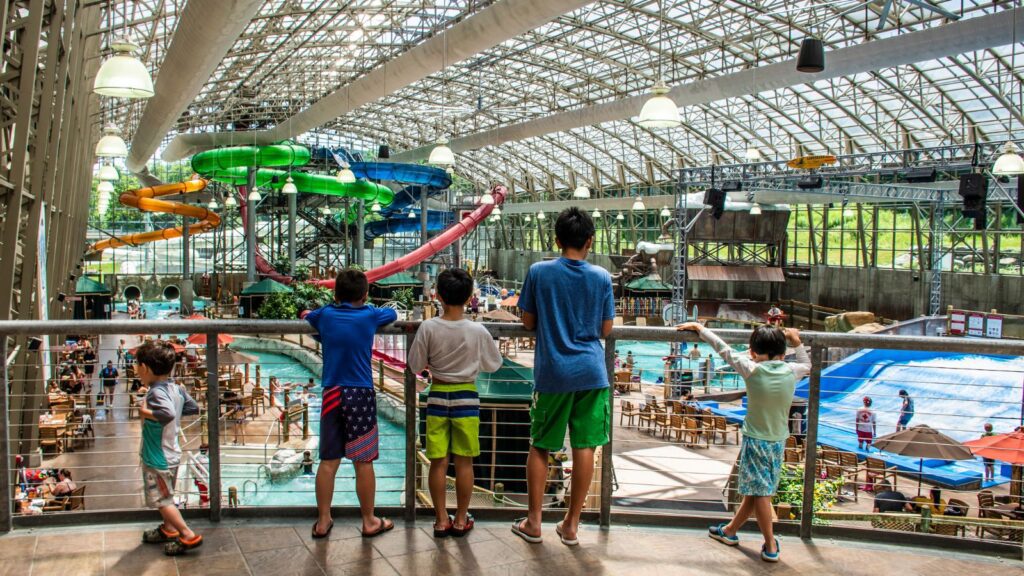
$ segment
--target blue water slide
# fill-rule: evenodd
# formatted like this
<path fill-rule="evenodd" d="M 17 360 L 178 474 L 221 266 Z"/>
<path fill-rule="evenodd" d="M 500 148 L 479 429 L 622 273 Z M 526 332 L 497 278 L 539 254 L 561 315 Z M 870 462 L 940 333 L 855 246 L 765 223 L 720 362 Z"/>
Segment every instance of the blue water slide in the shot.
<path fill-rule="evenodd" d="M 382 235 L 398 233 L 419 232 L 421 228 L 421 220 L 419 216 L 410 219 L 407 215 L 366 223 L 364 227 L 364 236 L 368 241 Z M 438 232 L 444 229 L 452 223 L 452 213 L 440 211 L 428 211 L 427 228 L 428 232 Z"/>

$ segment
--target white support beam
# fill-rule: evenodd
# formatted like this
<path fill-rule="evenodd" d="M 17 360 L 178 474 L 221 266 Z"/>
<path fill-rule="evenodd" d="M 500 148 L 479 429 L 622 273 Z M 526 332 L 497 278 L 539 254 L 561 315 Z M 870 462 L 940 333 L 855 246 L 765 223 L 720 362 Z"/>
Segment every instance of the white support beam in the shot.
<path fill-rule="evenodd" d="M 925 61 L 935 60 L 959 54 L 1007 45 L 1013 42 L 1014 24 L 1024 30 L 1024 8 L 1017 8 L 860 44 L 826 53 L 826 70 L 816 74 L 797 72 L 794 59 L 673 87 L 669 95 L 679 107 L 697 106 L 750 94 L 780 90 L 788 87 Z M 480 132 L 455 139 L 449 144 L 458 153 L 611 121 L 630 119 L 638 114 L 648 94 L 637 95 Z M 433 144 L 391 155 L 394 161 L 413 162 L 427 159 Z"/>
<path fill-rule="evenodd" d="M 162 140 L 199 93 L 264 2 L 260 0 L 223 0 L 213 1 L 191 0 L 185 7 L 179 20 L 165 58 L 161 65 L 155 88 L 155 95 L 149 99 L 138 127 L 132 138 L 127 164 L 129 170 L 137 173 L 145 169 L 146 163 L 156 150 Z"/>
<path fill-rule="evenodd" d="M 392 94 L 442 69 L 445 60 L 450 64 L 463 60 L 544 24 L 561 15 L 589 4 L 591 0 L 500 0 L 491 6 L 416 46 L 352 82 L 327 95 L 306 109 L 269 130 L 245 133 L 246 142 L 268 144 L 296 136 L 327 123 L 348 112 Z M 234 132 L 179 134 L 164 151 L 161 157 L 166 161 L 176 161 L 200 151 L 234 143 L 238 138 Z"/>

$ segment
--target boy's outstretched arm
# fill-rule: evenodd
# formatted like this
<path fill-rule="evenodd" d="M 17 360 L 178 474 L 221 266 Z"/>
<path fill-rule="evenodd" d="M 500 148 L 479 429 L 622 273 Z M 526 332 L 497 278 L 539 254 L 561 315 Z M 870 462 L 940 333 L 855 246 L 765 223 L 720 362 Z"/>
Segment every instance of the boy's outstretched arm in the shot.
<path fill-rule="evenodd" d="M 526 330 L 533 331 L 536 329 L 537 323 L 537 318 L 536 314 L 529 312 L 523 311 L 522 320 L 523 325 Z"/>
<path fill-rule="evenodd" d="M 747 378 L 755 371 L 757 364 L 747 355 L 742 353 L 738 353 L 711 331 L 698 322 L 688 322 L 675 327 L 681 331 L 693 331 L 698 333 L 702 340 L 712 346 L 716 353 L 731 366 L 735 369 L 738 374 L 743 378 Z"/>
<path fill-rule="evenodd" d="M 798 329 L 794 328 L 788 328 L 784 330 L 787 343 L 790 347 L 794 348 L 795 358 L 795 362 L 788 363 L 798 380 L 808 375 L 811 369 L 811 362 L 805 346 L 802 344 Z"/>

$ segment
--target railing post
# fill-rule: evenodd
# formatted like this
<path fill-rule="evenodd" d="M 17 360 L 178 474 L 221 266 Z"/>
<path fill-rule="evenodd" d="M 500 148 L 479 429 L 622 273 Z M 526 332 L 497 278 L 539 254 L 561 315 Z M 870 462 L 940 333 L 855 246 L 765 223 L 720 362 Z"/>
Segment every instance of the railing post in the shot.
<path fill-rule="evenodd" d="M 605 359 L 606 369 L 609 385 L 609 404 L 608 443 L 602 448 L 601 469 L 600 525 L 603 528 L 609 528 L 610 526 L 613 485 L 613 446 L 615 387 L 615 371 L 614 362 L 616 339 L 608 336 L 605 340 Z"/>
<path fill-rule="evenodd" d="M 417 401 L 416 376 L 407 366 L 404 373 L 404 389 L 403 393 L 405 410 L 405 519 L 409 522 L 414 521 L 416 516 L 416 461 L 417 415 L 416 411 Z M 410 350 L 415 335 L 411 334 L 406 336 L 406 351 Z"/>
<path fill-rule="evenodd" d="M 3 500 L 3 504 L 0 508 L 0 532 L 10 532 L 13 527 L 13 515 L 12 508 L 13 496 L 11 486 L 11 480 L 12 474 L 10 468 L 12 464 L 10 449 L 9 425 L 5 425 L 0 439 L 0 462 L 2 462 L 2 475 L 0 475 L 0 496 Z M 9 384 L 7 368 L 7 358 L 8 352 L 6 335 L 0 334 L 0 416 L 8 423 L 12 421 L 9 412 Z"/>
<path fill-rule="evenodd" d="M 811 369 L 809 377 L 808 405 L 807 414 L 807 431 L 804 443 L 805 458 L 804 467 L 802 503 L 800 525 L 800 538 L 805 539 L 811 539 L 812 535 L 814 492 L 816 480 L 817 437 L 819 412 L 823 347 L 812 345 L 810 354 L 811 360 Z"/>
<path fill-rule="evenodd" d="M 206 348 L 207 382 L 207 439 L 209 451 L 209 484 L 208 489 L 210 500 L 210 520 L 217 523 L 221 520 L 222 491 L 221 474 L 221 454 L 219 436 L 220 394 L 219 390 L 218 333 L 208 333 Z"/>

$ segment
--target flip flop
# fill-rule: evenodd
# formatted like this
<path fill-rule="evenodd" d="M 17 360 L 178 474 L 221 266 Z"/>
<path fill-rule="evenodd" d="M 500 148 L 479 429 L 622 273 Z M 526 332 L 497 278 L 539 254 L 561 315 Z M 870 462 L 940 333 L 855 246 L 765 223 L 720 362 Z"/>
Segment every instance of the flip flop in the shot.
<path fill-rule="evenodd" d="M 196 534 L 192 540 L 185 540 L 180 537 L 173 541 L 166 543 L 164 547 L 164 554 L 170 556 L 175 556 L 183 554 L 187 551 L 201 546 L 203 539 L 201 535 Z"/>
<path fill-rule="evenodd" d="M 372 538 L 380 535 L 393 529 L 395 524 L 386 518 L 382 517 L 380 519 L 380 526 L 375 530 L 370 532 L 362 531 L 361 532 L 362 537 L 367 538 Z"/>
<path fill-rule="evenodd" d="M 558 522 L 555 529 L 562 543 L 567 546 L 578 546 L 579 542 L 578 538 L 570 539 L 566 538 L 563 534 L 562 529 L 562 522 Z"/>
<path fill-rule="evenodd" d="M 523 539 L 525 541 L 532 544 L 537 544 L 542 543 L 543 540 L 541 536 L 533 536 L 526 533 L 522 530 L 522 526 L 527 520 L 526 516 L 515 520 L 511 529 L 512 533 Z"/>
<path fill-rule="evenodd" d="M 327 538 L 330 534 L 333 528 L 334 524 L 333 519 L 329 525 L 327 530 L 323 534 L 318 534 L 316 529 L 319 521 L 315 521 L 312 528 L 311 535 L 312 539 L 322 539 Z"/>
<path fill-rule="evenodd" d="M 462 529 L 458 529 L 452 522 L 450 529 L 450 534 L 455 537 L 463 537 L 471 531 L 473 530 L 475 523 L 473 516 L 468 513 L 466 521 Z"/>
<path fill-rule="evenodd" d="M 434 538 L 443 538 L 447 537 L 452 534 L 453 526 L 453 521 L 451 516 L 448 516 L 448 520 L 447 527 L 440 529 L 437 528 L 437 523 L 435 522 L 433 526 L 433 534 Z"/>

